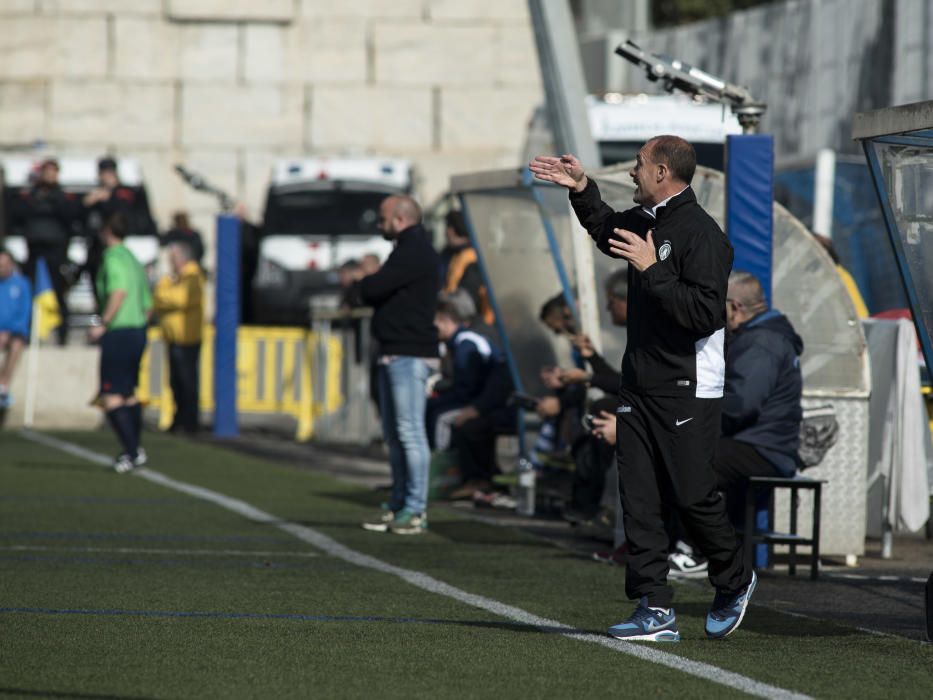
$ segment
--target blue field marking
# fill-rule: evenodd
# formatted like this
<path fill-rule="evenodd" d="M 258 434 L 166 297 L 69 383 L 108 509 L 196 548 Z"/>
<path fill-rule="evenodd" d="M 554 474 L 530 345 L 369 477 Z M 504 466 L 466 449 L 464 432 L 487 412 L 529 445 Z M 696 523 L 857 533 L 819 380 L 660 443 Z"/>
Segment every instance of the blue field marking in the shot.
<path fill-rule="evenodd" d="M 269 543 L 289 545 L 294 545 L 294 539 L 264 535 L 221 535 L 161 534 L 157 535 L 153 534 L 101 533 L 65 531 L 0 531 L 0 538 L 58 539 L 63 540 L 117 540 L 140 541 L 175 541 L 198 542 L 240 542 Z"/>
<path fill-rule="evenodd" d="M 405 624 L 440 625 L 460 624 L 465 625 L 514 627 L 514 623 L 503 623 L 495 621 L 484 621 L 446 620 L 418 618 L 370 616 L 317 615 L 294 613 L 260 613 L 209 611 L 176 611 L 113 609 L 79 609 L 57 608 L 7 607 L 1 607 L 0 614 L 22 614 L 60 616 L 89 616 L 134 617 L 252 620 L 281 620 L 307 622 L 355 622 Z M 536 629 L 529 626 L 530 631 Z"/>
<path fill-rule="evenodd" d="M 31 554 L 0 554 L 0 561 L 19 562 L 37 562 L 68 565 L 149 566 L 239 569 L 243 568 L 266 569 L 293 569 L 309 568 L 315 565 L 307 562 L 274 563 L 260 556 L 256 556 L 263 561 L 211 561 L 194 559 L 136 558 L 120 558 Z"/>
<path fill-rule="evenodd" d="M 71 503 L 101 505 L 145 505 L 168 506 L 183 506 L 188 507 L 200 505 L 191 499 L 173 498 L 143 498 L 121 497 L 84 496 L 45 495 L 0 495 L 0 502 L 24 502 Z"/>

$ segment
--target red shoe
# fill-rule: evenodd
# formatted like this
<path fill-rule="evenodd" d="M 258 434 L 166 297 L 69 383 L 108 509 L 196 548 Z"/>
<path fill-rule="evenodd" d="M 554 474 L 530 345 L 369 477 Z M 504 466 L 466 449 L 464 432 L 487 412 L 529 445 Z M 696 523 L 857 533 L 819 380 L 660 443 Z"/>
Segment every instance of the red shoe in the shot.
<path fill-rule="evenodd" d="M 610 551 L 601 551 L 593 552 L 591 556 L 594 561 L 616 566 L 621 566 L 625 565 L 628 548 L 627 542 Z"/>

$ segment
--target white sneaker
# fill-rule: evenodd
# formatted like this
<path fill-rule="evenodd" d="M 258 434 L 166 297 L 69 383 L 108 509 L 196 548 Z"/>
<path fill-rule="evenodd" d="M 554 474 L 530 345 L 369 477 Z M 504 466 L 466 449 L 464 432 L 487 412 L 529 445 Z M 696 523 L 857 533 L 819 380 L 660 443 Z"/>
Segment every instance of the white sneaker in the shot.
<path fill-rule="evenodd" d="M 139 447 L 137 451 L 137 457 L 133 461 L 134 467 L 141 467 L 148 463 L 148 457 L 146 452 L 144 448 Z"/>
<path fill-rule="evenodd" d="M 672 578 L 690 579 L 695 578 L 706 578 L 708 570 L 708 561 L 695 554 L 686 554 L 682 552 L 674 552 L 668 556 L 669 570 L 669 576 Z"/>
<path fill-rule="evenodd" d="M 122 454 L 117 457 L 112 466 L 114 471 L 119 474 L 124 474 L 132 471 L 135 467 L 133 460 L 126 454 Z"/>

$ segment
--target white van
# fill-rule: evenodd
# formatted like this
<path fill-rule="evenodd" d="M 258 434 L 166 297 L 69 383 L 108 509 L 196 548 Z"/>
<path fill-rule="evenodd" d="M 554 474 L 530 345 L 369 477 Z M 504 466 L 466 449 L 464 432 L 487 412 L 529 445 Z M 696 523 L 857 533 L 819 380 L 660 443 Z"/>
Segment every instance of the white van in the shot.
<path fill-rule="evenodd" d="M 722 171 L 724 166 L 724 145 L 727 135 L 743 133 L 741 127 L 729 108 L 702 99 L 698 100 L 682 94 L 662 95 L 609 93 L 598 95 L 585 96 L 588 119 L 592 135 L 599 149 L 603 166 L 633 160 L 641 147 L 648 139 L 658 135 L 669 134 L 683 137 L 695 146 L 698 164 Z M 539 107 L 530 121 L 525 149 L 526 162 L 538 154 L 554 152 L 554 147 L 544 108 Z"/>
<path fill-rule="evenodd" d="M 130 231 L 125 243 L 147 270 L 150 278 L 154 280 L 159 251 L 158 237 L 151 217 L 141 169 L 138 162 L 130 158 L 117 158 L 118 175 L 121 185 L 132 189 L 134 194 L 134 207 L 128 222 Z M 85 222 L 77 219 L 73 224 L 72 236 L 69 243 L 68 258 L 74 270 L 81 272 L 68 291 L 66 300 L 70 313 L 69 326 L 73 328 L 87 327 L 96 309 L 92 282 L 83 267 L 87 260 L 87 250 Z M 21 191 L 32 186 L 32 178 L 39 163 L 46 160 L 46 156 L 21 155 L 0 155 L 0 184 L 4 203 L 8 203 L 18 196 Z M 56 159 L 59 164 L 59 183 L 66 192 L 82 197 L 98 186 L 97 167 L 98 159 L 94 157 L 63 156 Z M 3 206 L 2 244 L 20 265 L 24 264 L 28 255 L 26 240 L 10 215 L 9 206 Z"/>
<path fill-rule="evenodd" d="M 410 161 L 401 159 L 372 158 L 299 158 L 277 161 L 273 167 L 259 240 L 257 270 L 252 285 L 254 323 L 307 325 L 313 308 L 336 309 L 339 305 L 340 291 L 337 281 L 337 268 L 345 262 L 375 253 L 383 262 L 392 249 L 392 244 L 383 239 L 376 227 L 379 204 L 386 195 L 411 192 L 412 172 Z"/>
<path fill-rule="evenodd" d="M 723 146 L 728 135 L 743 133 L 738 120 L 728 107 L 702 100 L 697 100 L 683 94 L 661 95 L 607 93 L 601 96 L 589 95 L 585 98 L 591 132 L 599 147 L 604 166 L 635 159 L 639 149 L 648 139 L 661 134 L 677 135 L 689 141 L 696 150 L 698 164 L 722 171 L 724 155 Z"/>

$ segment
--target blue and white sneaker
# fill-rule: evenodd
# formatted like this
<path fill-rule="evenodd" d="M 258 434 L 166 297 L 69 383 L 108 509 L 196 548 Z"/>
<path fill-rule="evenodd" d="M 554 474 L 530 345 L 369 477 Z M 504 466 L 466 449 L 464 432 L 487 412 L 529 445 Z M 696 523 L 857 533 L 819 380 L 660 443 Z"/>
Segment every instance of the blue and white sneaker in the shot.
<path fill-rule="evenodd" d="M 757 586 L 757 575 L 753 572 L 751 582 L 735 596 L 729 595 L 717 591 L 706 619 L 705 629 L 707 636 L 711 639 L 720 639 L 726 637 L 738 628 L 744 617 L 749 602 Z"/>
<path fill-rule="evenodd" d="M 608 634 L 615 638 L 628 641 L 638 640 L 642 641 L 673 642 L 680 641 L 680 635 L 676 623 L 676 618 L 673 608 L 665 609 L 648 607 L 646 598 L 642 598 L 630 617 L 623 622 L 609 628 Z"/>

